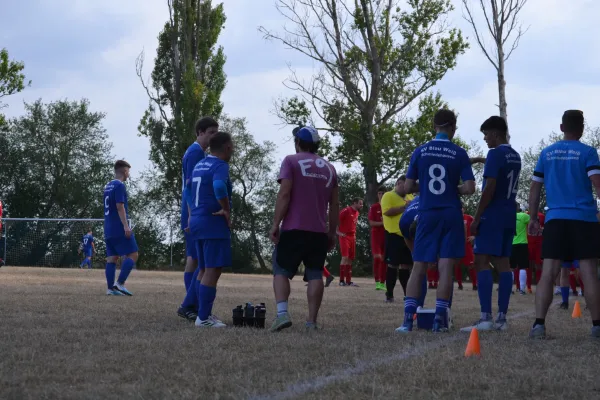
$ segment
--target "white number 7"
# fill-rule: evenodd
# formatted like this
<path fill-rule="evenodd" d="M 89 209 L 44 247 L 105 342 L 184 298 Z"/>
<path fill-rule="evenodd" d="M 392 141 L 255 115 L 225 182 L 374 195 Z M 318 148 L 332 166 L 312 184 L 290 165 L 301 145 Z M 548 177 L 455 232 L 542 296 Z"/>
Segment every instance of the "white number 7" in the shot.
<path fill-rule="evenodd" d="M 511 170 L 511 172 L 506 176 L 509 180 L 509 187 L 507 195 L 507 199 L 510 199 L 512 193 L 517 194 L 518 192 L 517 185 L 518 187 L 518 174 L 515 180 L 514 171 L 515 170 Z"/>
<path fill-rule="evenodd" d="M 192 183 L 197 183 L 195 194 L 195 207 L 199 206 L 198 205 L 199 188 L 200 188 L 202 178 L 200 177 L 193 177 L 192 179 Z"/>

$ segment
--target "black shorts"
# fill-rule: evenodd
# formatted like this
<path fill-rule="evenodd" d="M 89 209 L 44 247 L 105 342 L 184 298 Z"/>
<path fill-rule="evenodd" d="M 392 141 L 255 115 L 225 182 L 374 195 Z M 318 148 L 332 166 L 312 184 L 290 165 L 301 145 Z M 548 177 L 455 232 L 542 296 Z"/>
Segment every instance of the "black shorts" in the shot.
<path fill-rule="evenodd" d="M 324 266 L 329 247 L 327 234 L 323 233 L 295 230 L 281 232 L 279 242 L 276 249 L 276 261 L 279 267 L 285 270 L 289 273 L 288 277 L 291 278 L 296 274 L 301 263 L 304 265 L 305 269 L 316 270 L 322 271 Z"/>
<path fill-rule="evenodd" d="M 596 259 L 600 258 L 600 224 L 597 222 L 589 222 L 578 220 L 552 219 L 544 224 L 542 248 L 542 258 L 556 260 L 577 260 Z"/>
<path fill-rule="evenodd" d="M 510 259 L 510 267 L 513 269 L 525 269 L 529 267 L 529 253 L 528 244 L 513 244 Z"/>
<path fill-rule="evenodd" d="M 404 238 L 398 234 L 390 233 L 385 230 L 385 259 L 386 263 L 393 266 L 406 265 L 412 265 L 413 263 L 412 255 L 410 250 L 406 244 Z"/>

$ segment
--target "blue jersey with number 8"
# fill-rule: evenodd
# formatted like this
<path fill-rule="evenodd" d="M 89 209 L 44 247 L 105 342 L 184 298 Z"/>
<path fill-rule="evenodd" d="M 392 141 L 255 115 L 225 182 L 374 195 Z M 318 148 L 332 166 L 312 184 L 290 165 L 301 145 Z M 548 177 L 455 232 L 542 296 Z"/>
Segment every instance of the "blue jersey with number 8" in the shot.
<path fill-rule="evenodd" d="M 486 183 L 485 179 L 490 178 L 496 179 L 496 187 L 492 200 L 484 212 L 482 218 L 491 219 L 499 224 L 503 224 L 505 228 L 512 228 L 516 227 L 516 198 L 521 167 L 521 157 L 510 145 L 505 144 L 489 150 L 486 159 L 484 170 L 484 179 L 482 190 L 485 189 Z"/>
<path fill-rule="evenodd" d="M 446 139 L 434 139 L 416 149 L 412 156 L 407 174 L 407 178 L 419 181 L 420 192 L 419 211 L 448 208 L 461 208 L 461 202 L 459 198 L 458 187 L 461 179 L 465 181 L 474 180 L 474 176 L 466 150 Z"/>

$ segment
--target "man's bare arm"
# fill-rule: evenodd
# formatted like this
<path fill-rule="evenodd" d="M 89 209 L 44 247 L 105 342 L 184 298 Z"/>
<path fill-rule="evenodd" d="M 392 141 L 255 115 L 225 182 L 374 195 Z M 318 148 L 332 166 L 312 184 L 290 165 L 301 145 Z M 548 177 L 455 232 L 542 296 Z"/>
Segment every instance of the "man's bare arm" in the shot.
<path fill-rule="evenodd" d="M 408 193 L 418 193 L 420 189 L 419 187 L 419 183 L 415 180 L 411 179 L 406 179 L 405 184 L 405 189 L 407 192 Z"/>
<path fill-rule="evenodd" d="M 497 180 L 494 178 L 486 178 L 485 186 L 480 199 L 477 210 L 474 217 L 476 220 L 480 220 L 483 213 L 489 205 L 492 200 L 495 193 Z"/>
<path fill-rule="evenodd" d="M 395 207 L 392 207 L 383 213 L 383 215 L 392 217 L 403 213 L 406 209 L 408 205 L 407 203 L 407 205 Z"/>
<path fill-rule="evenodd" d="M 475 181 L 471 180 L 467 181 L 466 180 L 463 184 L 458 186 L 458 188 L 459 194 L 464 195 L 472 195 L 475 191 Z"/>
<path fill-rule="evenodd" d="M 329 229 L 329 236 L 335 236 L 338 227 L 339 221 L 339 188 L 337 187 L 333 189 L 329 206 L 329 213 L 328 217 Z"/>
<path fill-rule="evenodd" d="M 127 219 L 125 210 L 124 203 L 117 203 L 116 205 L 119 217 L 125 231 L 129 230 L 129 227 Z"/>
<path fill-rule="evenodd" d="M 276 202 L 274 219 L 273 226 L 279 226 L 282 221 L 285 217 L 288 211 L 291 194 L 292 186 L 292 180 L 286 179 L 281 179 L 280 186 Z"/>
<path fill-rule="evenodd" d="M 379 221 L 378 223 L 378 221 L 368 220 L 370 226 L 373 227 L 379 227 L 383 226 L 383 222 Z"/>
<path fill-rule="evenodd" d="M 539 208 L 540 198 L 541 196 L 542 182 L 532 181 L 530 186 L 529 201 L 529 206 L 530 218 L 534 220 L 538 220 Z"/>

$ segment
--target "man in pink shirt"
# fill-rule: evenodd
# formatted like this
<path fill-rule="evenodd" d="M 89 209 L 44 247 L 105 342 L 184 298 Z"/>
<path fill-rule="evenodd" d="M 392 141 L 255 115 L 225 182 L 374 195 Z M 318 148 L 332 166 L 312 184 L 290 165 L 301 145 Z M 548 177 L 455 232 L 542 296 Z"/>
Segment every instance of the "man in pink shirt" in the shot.
<path fill-rule="evenodd" d="M 290 281 L 296 274 L 301 263 L 305 266 L 304 280 L 308 282 L 307 292 L 309 312 L 306 324 L 306 330 L 317 330 L 316 322 L 324 291 L 323 278 L 323 268 L 328 251 L 334 247 L 339 213 L 339 199 L 337 175 L 334 166 L 316 154 L 320 140 L 317 130 L 311 127 L 294 128 L 294 139 L 296 154 L 288 156 L 282 162 L 279 177 L 280 188 L 277 199 L 273 224 L 269 237 L 276 245 L 273 257 L 274 291 L 277 304 L 277 316 L 270 331 L 279 331 L 293 325 L 288 312 L 288 300 L 290 293 Z"/>

